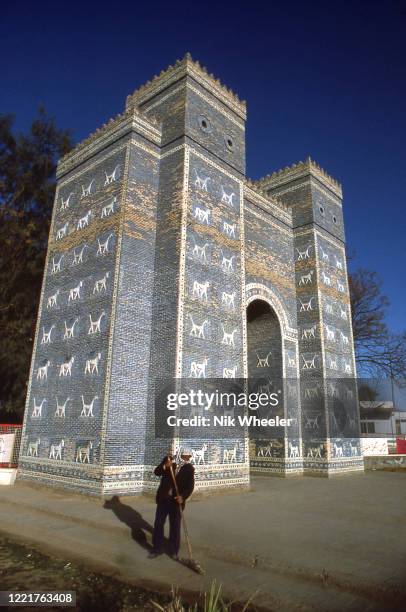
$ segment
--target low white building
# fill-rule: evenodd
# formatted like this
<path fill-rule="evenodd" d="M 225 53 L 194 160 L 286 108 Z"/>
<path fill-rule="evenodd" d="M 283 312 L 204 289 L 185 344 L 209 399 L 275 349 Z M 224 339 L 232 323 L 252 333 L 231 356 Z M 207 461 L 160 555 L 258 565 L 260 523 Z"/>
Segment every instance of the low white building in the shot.
<path fill-rule="evenodd" d="M 360 401 L 360 415 L 361 433 L 371 435 L 375 434 L 384 435 L 388 437 L 393 438 L 406 435 L 406 411 L 400 410 L 394 410 L 392 401 Z"/>

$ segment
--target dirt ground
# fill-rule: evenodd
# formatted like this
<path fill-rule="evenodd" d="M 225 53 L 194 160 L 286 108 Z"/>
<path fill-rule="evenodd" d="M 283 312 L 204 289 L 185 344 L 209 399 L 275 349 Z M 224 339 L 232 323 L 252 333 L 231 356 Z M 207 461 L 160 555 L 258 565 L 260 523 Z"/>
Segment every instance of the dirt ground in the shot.
<path fill-rule="evenodd" d="M 152 604 L 151 599 L 164 605 L 171 599 L 160 594 L 156 595 L 151 592 L 132 587 L 111 578 L 87 570 L 75 563 L 69 562 L 59 557 L 50 557 L 40 553 L 31 547 L 22 545 L 8 538 L 0 537 L 0 578 L 1 590 L 25 591 L 30 590 L 35 591 L 47 589 L 53 591 L 76 591 L 77 597 L 77 606 L 67 609 L 83 612 L 93 611 L 98 612 L 106 611 L 119 612 L 132 609 L 146 610 L 156 610 Z M 33 607 L 23 608 L 19 606 L 19 610 L 33 610 Z M 36 608 L 41 611 L 46 608 Z"/>

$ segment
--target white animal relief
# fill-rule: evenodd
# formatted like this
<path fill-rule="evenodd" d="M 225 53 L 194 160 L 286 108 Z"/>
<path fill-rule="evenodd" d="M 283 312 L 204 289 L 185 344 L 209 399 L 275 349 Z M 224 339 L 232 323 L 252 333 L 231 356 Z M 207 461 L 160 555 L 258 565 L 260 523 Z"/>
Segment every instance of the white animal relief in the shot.
<path fill-rule="evenodd" d="M 335 342 L 335 333 L 334 329 L 330 327 L 326 324 L 325 326 L 326 330 L 327 340 Z"/>
<path fill-rule="evenodd" d="M 316 386 L 312 386 L 314 387 L 309 387 L 305 389 L 304 393 L 304 397 L 307 399 L 314 399 L 318 397 L 318 387 Z"/>
<path fill-rule="evenodd" d="M 223 336 L 221 343 L 225 345 L 235 347 L 235 343 L 234 336 L 237 333 L 238 329 L 236 328 L 231 332 L 230 333 L 226 332 L 224 327 L 222 324 Z"/>
<path fill-rule="evenodd" d="M 323 448 L 322 444 L 317 446 L 313 446 L 308 448 L 307 453 L 307 457 L 310 458 L 321 458 L 321 452 Z"/>
<path fill-rule="evenodd" d="M 341 331 L 340 332 L 341 338 L 343 345 L 348 346 L 349 344 L 349 337 L 346 335 Z"/>
<path fill-rule="evenodd" d="M 83 281 L 80 281 L 78 285 L 75 287 L 74 287 L 69 290 L 69 294 L 68 301 L 74 301 L 78 299 L 80 299 L 80 291 L 83 285 Z"/>
<path fill-rule="evenodd" d="M 300 310 L 300 312 L 312 311 L 313 309 L 312 302 L 314 298 L 312 296 L 308 302 L 303 302 L 299 299 L 301 305 Z"/>
<path fill-rule="evenodd" d="M 98 353 L 96 357 L 88 359 L 86 361 L 84 373 L 87 374 L 99 374 L 98 367 L 101 357 L 101 353 Z"/>
<path fill-rule="evenodd" d="M 315 353 L 311 359 L 306 359 L 302 354 L 303 363 L 302 370 L 316 369 L 315 361 L 317 356 Z"/>
<path fill-rule="evenodd" d="M 223 221 L 223 230 L 226 235 L 231 238 L 235 238 L 235 235 L 236 223 L 231 224 L 227 223 L 229 222 Z"/>
<path fill-rule="evenodd" d="M 269 367 L 269 358 L 272 354 L 272 352 L 270 350 L 267 355 L 263 358 L 260 357 L 258 353 L 256 351 L 257 361 L 256 367 L 259 368 L 264 368 Z"/>
<path fill-rule="evenodd" d="M 221 303 L 228 308 L 234 308 L 235 306 L 235 292 L 231 293 L 222 292 L 222 296 Z"/>
<path fill-rule="evenodd" d="M 209 217 L 211 213 L 212 212 L 208 209 L 204 209 L 200 207 L 196 206 L 194 212 L 194 218 L 201 222 L 201 223 L 205 223 L 209 226 Z"/>
<path fill-rule="evenodd" d="M 305 328 L 302 329 L 301 339 L 315 339 L 316 324 L 311 327 Z"/>
<path fill-rule="evenodd" d="M 102 318 L 106 316 L 106 314 L 104 310 L 103 310 L 97 320 L 93 321 L 91 313 L 90 315 L 89 313 L 90 325 L 88 332 L 88 335 L 92 335 L 100 332 L 101 330 L 101 322 Z"/>
<path fill-rule="evenodd" d="M 347 320 L 347 312 L 345 308 L 344 309 L 340 307 L 340 315 L 342 319 Z"/>
<path fill-rule="evenodd" d="M 202 362 L 198 362 L 194 361 L 191 362 L 190 373 L 190 377 L 199 378 L 206 378 L 206 369 L 208 362 L 208 358 L 206 357 Z"/>
<path fill-rule="evenodd" d="M 77 230 L 79 230 L 83 229 L 87 226 L 89 225 L 90 219 L 92 215 L 92 211 L 89 209 L 86 214 L 81 218 L 79 220 L 77 224 Z"/>
<path fill-rule="evenodd" d="M 60 363 L 59 376 L 60 377 L 72 376 L 72 366 L 74 362 L 74 356 L 71 356 L 69 360 L 61 364 Z"/>
<path fill-rule="evenodd" d="M 52 363 L 48 360 L 43 366 L 39 367 L 38 366 L 37 376 L 37 380 L 47 380 L 48 369 L 51 364 Z"/>
<path fill-rule="evenodd" d="M 312 277 L 314 272 L 312 269 L 309 273 L 301 276 L 298 284 L 301 286 L 308 284 L 310 284 L 312 281 Z"/>
<path fill-rule="evenodd" d="M 69 222 L 67 221 L 64 225 L 57 230 L 56 236 L 56 240 L 58 240 L 62 239 L 66 236 L 68 227 L 69 226 Z"/>
<path fill-rule="evenodd" d="M 312 245 L 310 243 L 303 252 L 297 248 L 296 249 L 296 250 L 298 254 L 297 261 L 308 259 L 310 256 L 310 250 Z"/>
<path fill-rule="evenodd" d="M 293 445 L 290 441 L 289 444 L 289 457 L 292 458 L 298 458 L 299 456 L 299 446 L 297 445 Z"/>
<path fill-rule="evenodd" d="M 192 457 L 191 462 L 198 464 L 205 463 L 205 453 L 207 450 L 207 444 L 203 444 L 202 448 L 198 450 L 196 450 L 192 449 Z"/>
<path fill-rule="evenodd" d="M 76 454 L 76 462 L 83 463 L 90 463 L 90 454 L 93 447 L 93 445 L 92 441 L 90 441 L 85 445 L 81 445 L 77 447 Z"/>
<path fill-rule="evenodd" d="M 272 445 L 271 443 L 266 446 L 260 446 L 258 449 L 257 453 L 257 457 L 271 457 L 272 455 Z"/>
<path fill-rule="evenodd" d="M 323 283 L 327 286 L 331 286 L 331 279 L 323 270 L 322 273 L 322 279 Z"/>
<path fill-rule="evenodd" d="M 319 427 L 319 415 L 318 415 L 314 417 L 308 417 L 307 415 L 306 419 L 305 428 L 308 429 L 318 429 Z"/>
<path fill-rule="evenodd" d="M 34 457 L 38 457 L 38 452 L 40 444 L 40 438 L 39 438 L 34 442 L 30 442 L 28 445 L 28 456 Z"/>
<path fill-rule="evenodd" d="M 62 458 L 62 454 L 64 446 L 64 440 L 62 439 L 59 444 L 51 444 L 49 457 L 50 459 L 61 460 Z"/>
<path fill-rule="evenodd" d="M 115 196 L 110 203 L 102 208 L 101 219 L 108 217 L 112 214 L 114 213 L 114 209 L 116 202 L 117 204 L 117 199 Z"/>
<path fill-rule="evenodd" d="M 333 314 L 333 308 L 331 303 L 326 303 L 325 308 L 325 312 L 328 314 Z"/>
<path fill-rule="evenodd" d="M 223 452 L 223 463 L 234 463 L 236 462 L 237 450 L 237 445 L 236 445 L 231 449 L 224 449 Z"/>
<path fill-rule="evenodd" d="M 329 381 L 329 384 L 327 390 L 328 395 L 333 398 L 336 397 L 338 398 L 339 396 L 339 389 L 337 383 L 336 383 L 333 381 Z"/>
<path fill-rule="evenodd" d="M 273 382 L 269 377 L 268 379 L 268 383 L 259 385 L 257 388 L 258 393 L 264 393 L 269 394 L 272 392 L 273 388 Z"/>
<path fill-rule="evenodd" d="M 109 253 L 109 240 L 112 238 L 113 234 L 110 234 L 104 242 L 100 242 L 100 240 L 98 237 L 98 246 L 97 255 L 104 255 Z"/>
<path fill-rule="evenodd" d="M 221 264 L 222 271 L 226 272 L 233 271 L 233 262 L 235 258 L 235 255 L 233 255 L 229 258 L 225 257 L 225 256 L 221 250 L 222 257 Z"/>
<path fill-rule="evenodd" d="M 71 193 L 70 193 L 68 197 L 64 200 L 62 196 L 61 199 L 61 203 L 60 210 L 62 211 L 68 209 L 70 204 L 70 198 L 75 194 Z"/>
<path fill-rule="evenodd" d="M 61 271 L 61 264 L 64 257 L 63 253 L 58 260 L 59 261 L 55 261 L 55 257 L 53 257 L 52 262 L 52 267 L 51 274 L 53 275 Z"/>
<path fill-rule="evenodd" d="M 106 284 L 109 277 L 109 272 L 106 272 L 104 276 L 102 278 L 95 281 L 93 289 L 93 294 L 97 294 L 102 292 L 106 292 L 107 288 Z"/>
<path fill-rule="evenodd" d="M 116 181 L 118 177 L 119 165 L 116 165 L 116 166 L 111 174 L 107 174 L 106 170 L 105 173 L 105 174 L 106 180 L 105 178 L 104 186 L 110 185 L 111 184 Z"/>
<path fill-rule="evenodd" d="M 343 292 L 345 291 L 345 287 L 344 284 L 339 281 L 337 281 L 337 287 L 338 291 Z"/>
<path fill-rule="evenodd" d="M 33 408 L 32 417 L 36 418 L 37 417 L 41 417 L 42 415 L 42 409 L 45 402 L 46 404 L 47 400 L 44 398 L 41 402 L 41 403 L 37 405 L 36 402 L 35 398 L 33 399 L 33 403 L 34 407 Z"/>
<path fill-rule="evenodd" d="M 91 192 L 94 181 L 94 179 L 92 179 L 86 188 L 82 184 L 82 198 L 91 195 Z"/>
<path fill-rule="evenodd" d="M 357 456 L 359 453 L 358 444 L 357 446 L 356 442 L 354 446 L 352 442 L 350 442 L 350 446 L 351 456 Z"/>
<path fill-rule="evenodd" d="M 340 270 L 343 270 L 343 266 L 341 260 L 339 260 L 336 256 L 335 258 L 336 268 Z"/>
<path fill-rule="evenodd" d="M 93 409 L 94 405 L 94 403 L 98 398 L 98 396 L 96 396 L 92 399 L 90 403 L 85 403 L 83 395 L 81 396 L 82 402 L 82 410 L 80 416 L 89 417 L 94 417 Z"/>
<path fill-rule="evenodd" d="M 288 366 L 291 367 L 295 367 L 296 365 L 296 361 L 294 357 L 288 355 Z"/>
<path fill-rule="evenodd" d="M 51 336 L 52 338 L 52 332 L 55 327 L 55 325 L 54 323 L 46 333 L 45 328 L 44 326 L 43 329 L 43 333 L 42 337 L 41 342 L 42 345 L 49 344 L 52 342 Z"/>
<path fill-rule="evenodd" d="M 77 265 L 81 263 L 83 263 L 83 254 L 85 249 L 88 248 L 86 244 L 82 246 L 82 247 L 77 253 L 75 248 L 73 253 L 74 257 L 74 259 L 72 263 L 72 265 Z"/>
<path fill-rule="evenodd" d="M 356 427 L 356 419 L 352 416 L 347 415 L 348 417 L 348 425 L 350 429 L 352 429 Z"/>
<path fill-rule="evenodd" d="M 194 183 L 197 188 L 207 192 L 208 190 L 208 183 L 211 177 L 207 177 L 203 178 L 199 176 L 196 170 L 195 169 L 196 180 L 195 178 L 195 183 Z"/>
<path fill-rule="evenodd" d="M 66 407 L 69 401 L 71 401 L 69 397 L 66 398 L 64 403 L 59 405 L 59 401 L 57 396 L 56 398 L 56 406 L 55 417 L 62 418 L 66 417 Z"/>
<path fill-rule="evenodd" d="M 233 379 L 236 378 L 237 365 L 232 368 L 223 367 L 223 378 Z"/>
<path fill-rule="evenodd" d="M 337 419 L 334 413 L 331 413 L 330 417 L 331 423 L 332 428 L 336 430 L 339 428 L 338 425 Z"/>
<path fill-rule="evenodd" d="M 329 256 L 327 252 L 323 250 L 322 246 L 320 244 L 319 248 L 322 255 L 322 260 L 329 262 Z"/>
<path fill-rule="evenodd" d="M 57 307 L 57 299 L 59 295 L 60 291 L 58 288 L 57 290 L 54 294 L 49 296 L 47 300 L 47 308 Z"/>
<path fill-rule="evenodd" d="M 352 372 L 351 363 L 344 360 L 344 372 L 348 374 L 351 374 Z"/>
<path fill-rule="evenodd" d="M 210 244 L 206 243 L 202 246 L 200 246 L 195 242 L 192 252 L 193 257 L 194 257 L 203 262 L 207 263 L 207 261 L 206 250 L 209 245 Z"/>
<path fill-rule="evenodd" d="M 63 338 L 65 340 L 74 338 L 74 329 L 76 324 L 79 320 L 80 319 L 76 318 L 71 326 L 68 326 L 66 322 L 64 320 L 65 330 Z"/>
<path fill-rule="evenodd" d="M 335 442 L 334 441 L 333 447 L 333 451 L 334 457 L 343 457 L 343 447 Z"/>
<path fill-rule="evenodd" d="M 352 389 L 345 388 L 345 395 L 347 400 L 352 400 L 354 397 L 354 393 Z"/>
<path fill-rule="evenodd" d="M 194 281 L 192 291 L 193 298 L 194 297 L 198 299 L 208 301 L 208 295 L 209 281 L 205 281 L 204 283 L 199 283 L 198 281 Z"/>
<path fill-rule="evenodd" d="M 329 361 L 329 368 L 335 370 L 339 369 L 338 368 L 336 359 L 330 358 Z"/>
<path fill-rule="evenodd" d="M 222 196 L 221 201 L 232 206 L 234 205 L 233 202 L 233 198 L 235 197 L 235 193 L 227 194 L 222 185 L 221 190 L 222 188 Z"/>
<path fill-rule="evenodd" d="M 202 338 L 200 339 L 205 339 L 205 332 L 204 334 L 205 325 L 208 325 L 208 321 L 204 320 L 202 324 L 198 325 L 199 324 L 195 323 L 191 315 L 189 314 L 190 319 L 192 324 L 191 330 L 189 335 L 193 337 Z"/>

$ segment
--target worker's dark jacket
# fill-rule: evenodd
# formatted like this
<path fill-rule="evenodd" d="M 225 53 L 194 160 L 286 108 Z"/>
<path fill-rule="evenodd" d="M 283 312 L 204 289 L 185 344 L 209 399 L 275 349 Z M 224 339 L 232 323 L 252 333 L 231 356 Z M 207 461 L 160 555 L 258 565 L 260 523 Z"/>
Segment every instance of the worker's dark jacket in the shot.
<path fill-rule="evenodd" d="M 173 462 L 172 467 L 173 472 L 175 475 L 176 481 L 180 496 L 185 500 L 191 495 L 194 489 L 194 466 L 189 463 L 184 463 L 176 473 L 176 464 Z M 156 476 L 161 476 L 161 480 L 156 495 L 156 504 L 170 497 L 175 498 L 176 496 L 176 492 L 169 468 L 164 469 L 165 457 L 159 465 L 155 468 L 154 472 Z"/>

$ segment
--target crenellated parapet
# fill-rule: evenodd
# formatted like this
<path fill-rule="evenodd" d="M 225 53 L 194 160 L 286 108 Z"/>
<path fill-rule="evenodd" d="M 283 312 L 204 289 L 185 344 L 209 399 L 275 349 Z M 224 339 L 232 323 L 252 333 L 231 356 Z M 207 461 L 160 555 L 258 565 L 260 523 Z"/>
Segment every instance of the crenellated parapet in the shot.
<path fill-rule="evenodd" d="M 161 131 L 159 121 L 152 117 L 147 117 L 135 108 L 129 108 L 122 113 L 111 119 L 97 129 L 85 139 L 79 143 L 68 153 L 59 160 L 56 173 L 58 178 L 74 167 L 90 154 L 94 154 L 98 151 L 106 147 L 110 142 L 114 142 L 120 137 L 133 130 L 139 133 L 147 139 L 157 145 L 161 145 Z"/>
<path fill-rule="evenodd" d="M 305 161 L 301 161 L 274 172 L 254 182 L 259 188 L 266 191 L 286 183 L 309 175 L 313 176 L 340 198 L 342 198 L 342 186 L 313 160 L 309 156 Z"/>
<path fill-rule="evenodd" d="M 174 65 L 171 65 L 139 88 L 132 94 L 127 97 L 126 104 L 126 110 L 142 105 L 145 101 L 182 78 L 188 75 L 205 88 L 210 89 L 219 100 L 229 107 L 244 120 L 246 119 L 246 105 L 245 101 L 241 101 L 235 93 L 224 85 L 214 75 L 209 73 L 205 67 L 201 66 L 198 61 L 194 61 L 188 52 L 183 59 L 176 61 Z"/>
<path fill-rule="evenodd" d="M 292 220 L 292 210 L 277 198 L 270 195 L 266 190 L 261 188 L 258 184 L 258 182 L 246 179 L 244 183 L 244 194 L 255 198 L 272 213 L 279 217 L 279 216 L 287 223 L 291 224 Z"/>

